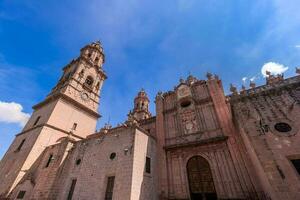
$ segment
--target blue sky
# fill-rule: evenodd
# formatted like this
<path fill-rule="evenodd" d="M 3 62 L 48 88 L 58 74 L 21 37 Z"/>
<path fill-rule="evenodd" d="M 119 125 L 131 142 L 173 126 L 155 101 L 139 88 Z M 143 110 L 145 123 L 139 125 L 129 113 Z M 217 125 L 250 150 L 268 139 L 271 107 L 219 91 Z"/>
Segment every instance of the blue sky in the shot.
<path fill-rule="evenodd" d="M 264 80 L 261 70 L 264 64 L 268 63 L 267 67 L 274 73 L 285 71 L 285 76 L 294 76 L 295 66 L 300 66 L 300 2 L 296 0 L 176 0 L 166 0 L 162 1 L 154 0 L 92 0 L 88 1 L 70 0 L 59 1 L 55 0 L 38 1 L 34 0 L 1 0 L 0 5 L 0 156 L 1 158 L 16 134 L 20 132 L 25 121 L 32 112 L 31 107 L 45 97 L 60 76 L 62 67 L 79 54 L 80 48 L 92 41 L 100 39 L 104 47 L 106 58 L 104 68 L 107 73 L 108 78 L 104 85 L 100 107 L 100 112 L 103 116 L 99 122 L 98 128 L 109 120 L 114 125 L 125 120 L 127 113 L 132 107 L 134 97 L 141 87 L 146 89 L 152 102 L 151 110 L 155 115 L 154 98 L 158 91 L 171 91 L 181 77 L 187 77 L 189 72 L 200 79 L 205 79 L 206 72 L 216 73 L 221 76 L 226 92 L 231 82 L 240 87 L 245 80 L 245 85 L 249 86 L 249 79 L 253 78 L 259 84 L 263 84 Z"/>

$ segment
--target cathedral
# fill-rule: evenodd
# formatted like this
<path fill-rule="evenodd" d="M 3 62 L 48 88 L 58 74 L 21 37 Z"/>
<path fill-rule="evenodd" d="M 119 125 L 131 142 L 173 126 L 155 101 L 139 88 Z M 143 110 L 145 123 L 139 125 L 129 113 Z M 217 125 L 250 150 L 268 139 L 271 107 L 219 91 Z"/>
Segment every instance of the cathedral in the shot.
<path fill-rule="evenodd" d="M 300 200 L 300 69 L 296 68 L 296 75 L 289 78 L 267 72 L 265 85 L 257 86 L 252 81 L 249 88 L 243 87 L 239 90 L 232 84 L 229 95 L 225 95 L 221 79 L 216 75 L 208 73 L 206 80 L 200 80 L 190 75 L 185 80 L 181 79 L 173 90 L 166 92 L 158 92 L 155 98 L 156 114 L 151 114 L 148 108 L 150 101 L 145 90 L 141 90 L 133 100 L 133 109 L 129 111 L 127 120 L 115 127 L 108 124 L 96 132 L 97 121 L 100 117 L 99 106 L 102 86 L 107 77 L 103 67 L 105 56 L 100 42 L 94 42 L 82 48 L 79 56 L 64 67 L 61 78 L 43 101 L 33 106 L 33 113 L 23 130 L 17 134 L 13 142 L 0 162 L 0 199 L 65 200 L 204 200 L 226 199 L 285 200 Z"/>

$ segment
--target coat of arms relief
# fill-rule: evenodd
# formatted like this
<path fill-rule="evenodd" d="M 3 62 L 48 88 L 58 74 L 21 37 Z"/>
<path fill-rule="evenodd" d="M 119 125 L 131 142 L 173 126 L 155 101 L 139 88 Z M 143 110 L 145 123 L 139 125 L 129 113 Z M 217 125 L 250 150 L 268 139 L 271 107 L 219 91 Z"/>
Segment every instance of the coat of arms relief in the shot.
<path fill-rule="evenodd" d="M 180 121 L 181 121 L 184 132 L 184 134 L 190 134 L 199 131 L 199 129 L 197 123 L 196 115 L 194 106 L 192 102 L 192 95 L 190 87 L 189 87 L 186 85 L 181 85 L 177 90 L 177 98 L 180 103 Z"/>

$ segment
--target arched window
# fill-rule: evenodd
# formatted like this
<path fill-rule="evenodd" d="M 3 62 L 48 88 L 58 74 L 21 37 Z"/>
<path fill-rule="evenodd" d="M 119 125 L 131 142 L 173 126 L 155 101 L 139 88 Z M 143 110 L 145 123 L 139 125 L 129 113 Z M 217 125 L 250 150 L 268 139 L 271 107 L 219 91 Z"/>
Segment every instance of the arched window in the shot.
<path fill-rule="evenodd" d="M 79 74 L 79 77 L 82 78 L 83 78 L 84 74 L 84 69 L 82 69 Z"/>
<path fill-rule="evenodd" d="M 96 90 L 99 90 L 100 86 L 100 82 L 97 82 L 96 86 Z"/>
<path fill-rule="evenodd" d="M 94 77 L 88 76 L 85 81 L 85 84 L 90 87 L 92 87 L 94 81 L 93 78 Z"/>

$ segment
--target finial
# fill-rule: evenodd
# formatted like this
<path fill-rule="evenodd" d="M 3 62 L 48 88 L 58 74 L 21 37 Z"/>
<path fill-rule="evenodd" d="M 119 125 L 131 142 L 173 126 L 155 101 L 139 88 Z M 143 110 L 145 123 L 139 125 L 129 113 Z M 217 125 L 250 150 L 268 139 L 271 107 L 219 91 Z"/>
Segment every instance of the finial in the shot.
<path fill-rule="evenodd" d="M 197 80 L 194 76 L 190 75 L 189 75 L 186 82 L 191 85 L 197 81 Z"/>
<path fill-rule="evenodd" d="M 246 87 L 243 85 L 242 85 L 240 93 L 243 94 L 246 92 Z"/>
<path fill-rule="evenodd" d="M 237 88 L 232 84 L 230 84 L 230 90 L 233 94 L 237 94 Z"/>
<path fill-rule="evenodd" d="M 212 79 L 212 74 L 208 72 L 207 73 L 206 75 L 209 80 Z"/>
<path fill-rule="evenodd" d="M 215 74 L 214 76 L 216 80 L 219 80 L 219 76 Z"/>
<path fill-rule="evenodd" d="M 267 76 L 266 79 L 267 85 L 270 85 L 278 83 L 284 80 L 284 74 L 282 73 L 283 74 L 271 75 Z"/>
<path fill-rule="evenodd" d="M 104 134 L 108 133 L 108 132 L 112 127 L 109 123 L 105 123 L 105 125 L 100 129 L 100 133 L 104 133 Z"/>
<path fill-rule="evenodd" d="M 162 91 L 158 91 L 158 92 L 155 98 L 156 100 L 160 98 L 162 99 L 163 97 L 163 92 Z"/>
<path fill-rule="evenodd" d="M 255 82 L 254 81 L 250 81 L 250 86 L 251 88 L 255 88 L 256 86 Z"/>

